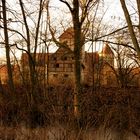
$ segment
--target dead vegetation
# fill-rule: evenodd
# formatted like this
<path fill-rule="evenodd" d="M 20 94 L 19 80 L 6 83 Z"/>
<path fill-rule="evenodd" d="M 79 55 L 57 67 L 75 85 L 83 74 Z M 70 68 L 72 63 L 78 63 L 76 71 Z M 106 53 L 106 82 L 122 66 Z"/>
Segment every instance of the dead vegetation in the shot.
<path fill-rule="evenodd" d="M 81 96 L 81 102 L 80 111 L 81 113 L 80 118 L 74 118 L 73 109 L 73 91 L 71 87 L 50 87 L 48 91 L 46 88 L 46 97 L 44 101 L 32 106 L 28 104 L 25 89 L 18 87 L 16 89 L 16 93 L 15 100 L 11 99 L 8 95 L 8 89 L 5 87 L 3 87 L 3 91 L 1 88 L 0 103 L 0 120 L 1 124 L 0 131 L 0 139 L 6 140 L 10 139 L 8 137 L 19 140 L 22 139 L 41 139 L 38 137 L 42 136 L 44 140 L 48 137 L 53 137 L 49 139 L 51 140 L 55 139 L 52 135 L 57 135 L 58 138 L 62 134 L 64 138 L 61 137 L 59 140 L 63 139 L 66 140 L 74 139 L 76 140 L 80 140 L 81 134 L 90 132 L 88 130 L 95 130 L 91 133 L 94 133 L 103 126 L 104 130 L 109 130 L 117 132 L 129 132 L 134 134 L 137 139 L 140 135 L 139 133 L 140 127 L 140 93 L 139 95 L 140 89 L 136 88 L 129 88 L 125 89 L 115 88 L 99 88 L 93 91 L 92 87 L 85 87 Z M 56 134 L 60 131 L 59 136 Z M 19 136 L 23 136 L 23 138 L 19 138 Z M 84 139 L 89 140 L 85 138 Z"/>

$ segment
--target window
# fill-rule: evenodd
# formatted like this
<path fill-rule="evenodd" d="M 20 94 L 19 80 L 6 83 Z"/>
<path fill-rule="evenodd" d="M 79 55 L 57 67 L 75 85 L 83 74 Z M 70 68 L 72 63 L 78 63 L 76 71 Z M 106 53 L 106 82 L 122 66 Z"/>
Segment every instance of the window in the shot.
<path fill-rule="evenodd" d="M 67 58 L 65 55 L 63 58 L 62 56 L 62 60 L 65 60 L 63 61 L 67 60 Z"/>
<path fill-rule="evenodd" d="M 57 60 L 57 57 L 52 57 L 52 60 Z"/>
<path fill-rule="evenodd" d="M 66 78 L 70 76 L 68 74 L 64 74 L 65 79 Z"/>
<path fill-rule="evenodd" d="M 36 63 L 36 66 L 45 66 L 45 62 L 40 60 L 41 61 L 37 61 Z"/>
<path fill-rule="evenodd" d="M 53 74 L 53 77 L 58 77 L 58 74 Z"/>
<path fill-rule="evenodd" d="M 56 64 L 52 64 L 53 66 L 53 68 L 59 68 L 59 64 L 57 62 Z"/>
<path fill-rule="evenodd" d="M 59 64 L 58 63 L 54 66 L 57 68 L 59 68 Z"/>
<path fill-rule="evenodd" d="M 72 64 L 68 64 L 68 68 L 72 68 Z"/>

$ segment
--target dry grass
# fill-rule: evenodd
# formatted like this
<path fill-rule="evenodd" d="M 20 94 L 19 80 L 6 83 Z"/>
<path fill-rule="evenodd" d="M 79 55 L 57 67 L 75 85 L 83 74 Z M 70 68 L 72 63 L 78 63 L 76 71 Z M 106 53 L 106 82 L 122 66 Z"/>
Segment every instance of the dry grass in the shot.
<path fill-rule="evenodd" d="M 57 124 L 57 126 L 52 126 L 45 128 L 39 128 L 33 129 L 27 128 L 23 126 L 11 127 L 0 127 L 0 140 L 139 140 L 139 138 L 133 135 L 133 134 L 126 131 L 124 132 L 117 132 L 110 129 L 104 129 L 104 127 L 100 127 L 99 129 L 95 130 L 91 129 L 91 130 L 81 130 L 77 132 L 76 130 L 71 130 L 71 128 L 67 128 L 63 126 Z"/>

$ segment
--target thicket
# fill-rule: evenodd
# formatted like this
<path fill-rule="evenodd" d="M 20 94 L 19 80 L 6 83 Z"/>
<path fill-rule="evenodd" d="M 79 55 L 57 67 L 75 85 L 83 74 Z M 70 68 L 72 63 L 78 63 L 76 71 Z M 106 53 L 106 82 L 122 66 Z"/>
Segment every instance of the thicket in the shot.
<path fill-rule="evenodd" d="M 39 101 L 34 105 L 28 104 L 27 97 L 27 88 L 28 87 L 24 88 L 18 85 L 15 90 L 14 98 L 10 96 L 9 88 L 5 85 L 6 86 L 1 86 L 0 91 L 0 120 L 2 125 L 9 126 L 16 126 L 20 124 L 24 124 L 26 126 L 30 128 L 42 127 L 46 127 L 52 125 L 56 122 L 60 124 L 69 126 L 75 128 L 98 128 L 103 125 L 107 128 L 110 128 L 118 130 L 126 130 L 135 133 L 136 130 L 140 129 L 140 93 L 139 95 L 140 89 L 138 88 L 129 88 L 125 89 L 119 88 L 109 88 L 101 87 L 93 90 L 93 87 L 84 87 L 83 92 L 80 98 L 81 103 L 80 110 L 81 113 L 79 119 L 74 118 L 73 109 L 74 108 L 73 103 L 73 91 L 72 87 L 58 86 L 54 87 L 50 87 L 46 89 L 37 89 L 40 95 L 44 95 L 42 92 L 46 91 L 46 97 L 44 97 L 44 100 Z"/>

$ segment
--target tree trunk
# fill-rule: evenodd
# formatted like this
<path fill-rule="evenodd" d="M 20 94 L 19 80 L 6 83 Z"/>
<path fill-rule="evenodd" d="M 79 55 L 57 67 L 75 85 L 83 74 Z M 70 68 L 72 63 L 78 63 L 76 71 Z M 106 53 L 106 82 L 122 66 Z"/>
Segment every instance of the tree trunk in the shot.
<path fill-rule="evenodd" d="M 37 82 L 37 76 L 35 68 L 35 63 L 34 56 L 31 55 L 31 45 L 30 36 L 30 32 L 29 27 L 27 22 L 24 8 L 23 1 L 21 0 L 19 0 L 20 5 L 21 9 L 24 22 L 26 31 L 27 39 L 27 43 L 26 41 L 27 45 L 28 56 L 29 68 L 30 79 L 31 85 L 30 98 L 31 104 L 37 103 L 36 102 L 40 99 L 38 98 L 39 96 L 37 90 L 37 85 L 38 87 Z"/>
<path fill-rule="evenodd" d="M 129 12 L 126 5 L 125 0 L 120 0 L 123 11 L 125 16 L 128 27 L 132 41 L 132 42 L 134 46 L 134 48 L 135 48 L 139 58 L 140 60 L 140 49 L 138 41 L 134 30 L 132 22 L 130 17 Z M 140 0 L 136 0 L 138 1 Z M 139 4 L 138 2 L 137 4 Z"/>
<path fill-rule="evenodd" d="M 10 51 L 9 40 L 7 27 L 7 23 L 6 8 L 6 1 L 4 0 L 2 0 L 2 6 L 3 20 L 4 32 L 5 42 L 6 56 L 7 64 L 8 78 L 8 82 L 11 92 L 15 91 L 14 90 L 14 85 L 12 72 L 12 68 L 10 60 Z"/>
<path fill-rule="evenodd" d="M 82 45 L 81 30 L 81 24 L 79 20 L 79 4 L 78 0 L 74 0 L 73 2 L 73 6 L 74 6 L 72 15 L 73 19 L 74 35 L 74 50 L 75 66 L 75 81 L 74 98 L 74 113 L 76 118 L 80 117 L 81 111 L 80 112 L 81 106 L 81 97 L 80 97 L 82 93 L 81 76 L 81 67 L 82 51 L 82 47 L 83 43 Z"/>

